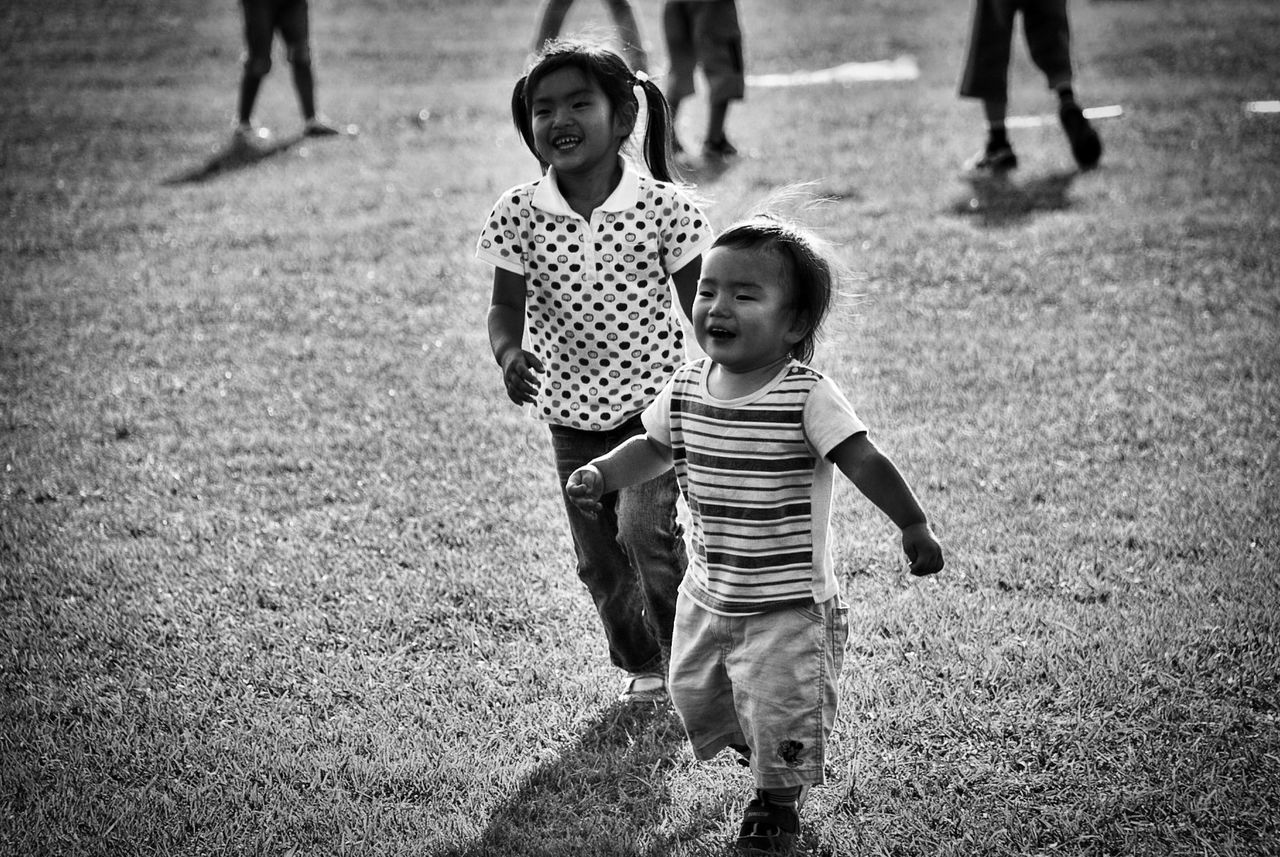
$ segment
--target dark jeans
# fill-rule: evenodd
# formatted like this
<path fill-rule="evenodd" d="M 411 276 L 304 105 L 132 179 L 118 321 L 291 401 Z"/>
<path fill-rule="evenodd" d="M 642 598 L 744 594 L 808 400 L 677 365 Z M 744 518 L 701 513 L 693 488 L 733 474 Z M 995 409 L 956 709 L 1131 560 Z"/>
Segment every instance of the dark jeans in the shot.
<path fill-rule="evenodd" d="M 601 432 L 585 431 L 557 426 L 550 427 L 560 489 L 564 501 L 578 563 L 577 572 L 592 597 L 604 628 L 612 663 L 630 672 L 662 671 L 663 651 L 669 649 L 674 622 L 677 593 L 687 562 L 682 528 L 677 521 L 678 485 L 673 471 L 641 484 L 602 497 L 603 508 L 595 519 L 584 514 L 564 495 L 564 485 L 572 471 L 644 431 L 638 415 L 619 428 Z"/>

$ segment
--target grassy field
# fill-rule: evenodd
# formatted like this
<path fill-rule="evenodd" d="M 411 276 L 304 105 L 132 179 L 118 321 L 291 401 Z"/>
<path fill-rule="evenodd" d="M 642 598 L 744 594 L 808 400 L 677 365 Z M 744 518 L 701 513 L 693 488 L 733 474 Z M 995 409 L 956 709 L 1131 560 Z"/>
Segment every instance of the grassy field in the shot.
<path fill-rule="evenodd" d="M 480 222 L 501 190 L 538 173 L 507 119 L 506 102 L 534 29 L 532 1 L 312 0 L 321 107 L 360 136 L 292 145 L 271 159 L 191 180 L 229 138 L 241 47 L 235 2 L 15 0 L 0 8 L 0 740 L 0 853 L 18 855 L 246 854 L 507 855 L 725 855 L 750 782 L 730 761 L 696 765 L 670 710 L 623 710 L 589 598 L 574 577 L 544 430 L 507 403 L 483 333 L 490 272 L 470 257 Z M 1056 124 L 1012 132 L 1024 166 L 1009 183 L 967 183 L 958 167 L 981 144 L 980 108 L 955 96 L 967 25 L 966 4 L 916 0 L 742 0 L 750 71 L 775 73 L 911 54 L 922 68 L 918 81 L 755 90 L 729 117 L 743 159 L 698 183 L 714 221 L 722 225 L 782 184 L 807 181 L 830 200 L 809 215 L 854 273 L 816 362 L 836 378 L 920 493 L 950 553 L 940 578 L 908 579 L 889 524 L 847 487 L 837 513 L 839 572 L 855 618 L 828 783 L 807 806 L 800 853 L 818 855 L 1266 855 L 1280 845 L 1280 116 L 1245 113 L 1244 101 L 1280 98 L 1280 8 L 1268 0 L 1073 2 L 1079 91 L 1088 105 L 1122 104 L 1124 117 L 1099 123 L 1106 149 L 1100 170 L 1078 175 Z M 288 142 L 301 124 L 282 56 L 265 85 L 256 117 Z M 1011 112 L 1049 115 L 1054 105 L 1021 50 Z M 636 2 L 657 66 L 662 63 L 657 0 Z M 603 4 L 582 0 L 570 26 L 603 27 Z M 692 104 L 680 134 L 696 146 L 701 106 Z"/>

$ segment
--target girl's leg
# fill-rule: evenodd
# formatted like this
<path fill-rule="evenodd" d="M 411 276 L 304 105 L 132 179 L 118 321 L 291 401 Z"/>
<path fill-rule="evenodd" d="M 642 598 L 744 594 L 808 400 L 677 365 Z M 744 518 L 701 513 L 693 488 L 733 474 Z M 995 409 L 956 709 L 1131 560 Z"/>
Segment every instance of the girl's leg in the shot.
<path fill-rule="evenodd" d="M 663 649 L 670 649 L 679 586 L 687 566 L 687 555 L 682 528 L 677 519 L 678 484 L 673 470 L 657 478 L 619 492 L 616 507 L 620 545 L 638 574 L 648 623 Z"/>
<path fill-rule="evenodd" d="M 662 652 L 657 637 L 646 622 L 645 599 L 639 577 L 618 541 L 617 493 L 602 498 L 603 507 L 594 519 L 585 515 L 564 494 L 565 481 L 574 470 L 609 450 L 627 436 L 609 432 L 590 432 L 552 426 L 551 431 L 559 486 L 566 511 L 577 560 L 577 574 L 590 593 L 603 626 L 613 664 L 631 673 L 661 670 Z"/>

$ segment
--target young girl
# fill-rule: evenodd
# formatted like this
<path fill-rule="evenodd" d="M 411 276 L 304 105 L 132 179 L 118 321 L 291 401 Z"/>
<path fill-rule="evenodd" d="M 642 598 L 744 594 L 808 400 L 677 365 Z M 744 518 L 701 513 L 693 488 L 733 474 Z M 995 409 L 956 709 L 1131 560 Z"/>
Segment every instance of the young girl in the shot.
<path fill-rule="evenodd" d="M 681 586 L 669 671 L 670 693 L 698 758 L 706 761 L 728 746 L 748 757 L 758 791 L 747 806 L 738 842 L 743 848 L 788 848 L 799 830 L 799 809 L 808 786 L 824 782 L 824 752 L 838 706 L 837 684 L 848 632 L 847 614 L 832 567 L 828 532 L 834 468 L 838 468 L 899 527 L 912 574 L 929 575 L 943 568 L 943 555 L 917 500 L 893 463 L 877 449 L 851 406 L 830 380 L 805 364 L 830 301 L 832 272 L 809 235 L 766 217 L 739 224 L 718 237 L 706 257 L 693 308 L 694 332 L 707 357 L 682 367 L 642 415 L 646 433 L 571 474 L 565 492 L 587 513 L 600 509 L 609 494 L 673 466 L 692 512 L 694 558 Z"/>
<path fill-rule="evenodd" d="M 644 76 L 637 77 L 616 53 L 580 43 L 552 42 L 514 89 L 511 108 L 516 126 L 545 171 L 544 178 L 508 190 L 496 204 L 478 243 L 477 256 L 496 268 L 488 324 L 491 345 L 509 397 L 549 424 L 560 487 L 575 469 L 643 431 L 639 416 L 685 358 L 683 333 L 672 297 L 672 284 L 685 315 L 690 312 L 703 251 L 713 238 L 703 214 L 671 181 L 670 123 L 663 93 Z M 687 563 L 682 531 L 676 520 L 677 485 L 670 467 L 604 501 L 597 516 L 587 516 L 565 498 L 579 576 L 592 596 L 604 628 L 612 662 L 628 673 L 622 700 L 665 699 L 664 651 L 670 647 L 677 590 Z M 638 89 L 646 98 L 645 158 L 651 177 L 619 152 L 632 133 L 639 112 Z"/>

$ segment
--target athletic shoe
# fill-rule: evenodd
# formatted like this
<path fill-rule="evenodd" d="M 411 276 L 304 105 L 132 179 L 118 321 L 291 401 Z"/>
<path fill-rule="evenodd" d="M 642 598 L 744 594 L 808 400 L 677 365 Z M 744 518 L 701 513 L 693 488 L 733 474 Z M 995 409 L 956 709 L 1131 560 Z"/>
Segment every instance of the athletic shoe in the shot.
<path fill-rule="evenodd" d="M 723 161 L 738 155 L 738 150 L 727 139 L 723 137 L 716 141 L 709 140 L 703 143 L 702 154 L 703 159 L 711 161 L 718 160 Z"/>
<path fill-rule="evenodd" d="M 305 123 L 304 135 L 308 137 L 320 137 L 341 135 L 341 131 L 323 119 L 314 116 Z"/>
<path fill-rule="evenodd" d="M 1010 144 L 1006 143 L 995 144 L 988 143 L 983 152 L 973 157 L 966 165 L 967 170 L 974 173 L 1001 174 L 1014 169 L 1018 167 L 1018 160 Z"/>
<path fill-rule="evenodd" d="M 757 790 L 757 796 L 746 807 L 741 828 L 736 843 L 738 848 L 748 853 L 785 851 L 793 846 L 800 829 L 799 813 L 796 806 L 774 804 L 768 801 L 761 792 Z"/>
<path fill-rule="evenodd" d="M 1102 151 L 1102 145 L 1099 137 L 1090 124 L 1078 104 L 1072 102 L 1061 105 L 1059 111 L 1059 119 L 1070 143 L 1073 156 L 1082 170 L 1092 169 L 1098 164 Z"/>
<path fill-rule="evenodd" d="M 668 699 L 668 694 L 664 674 L 656 672 L 629 673 L 624 688 L 618 699 L 625 703 L 662 702 Z"/>

